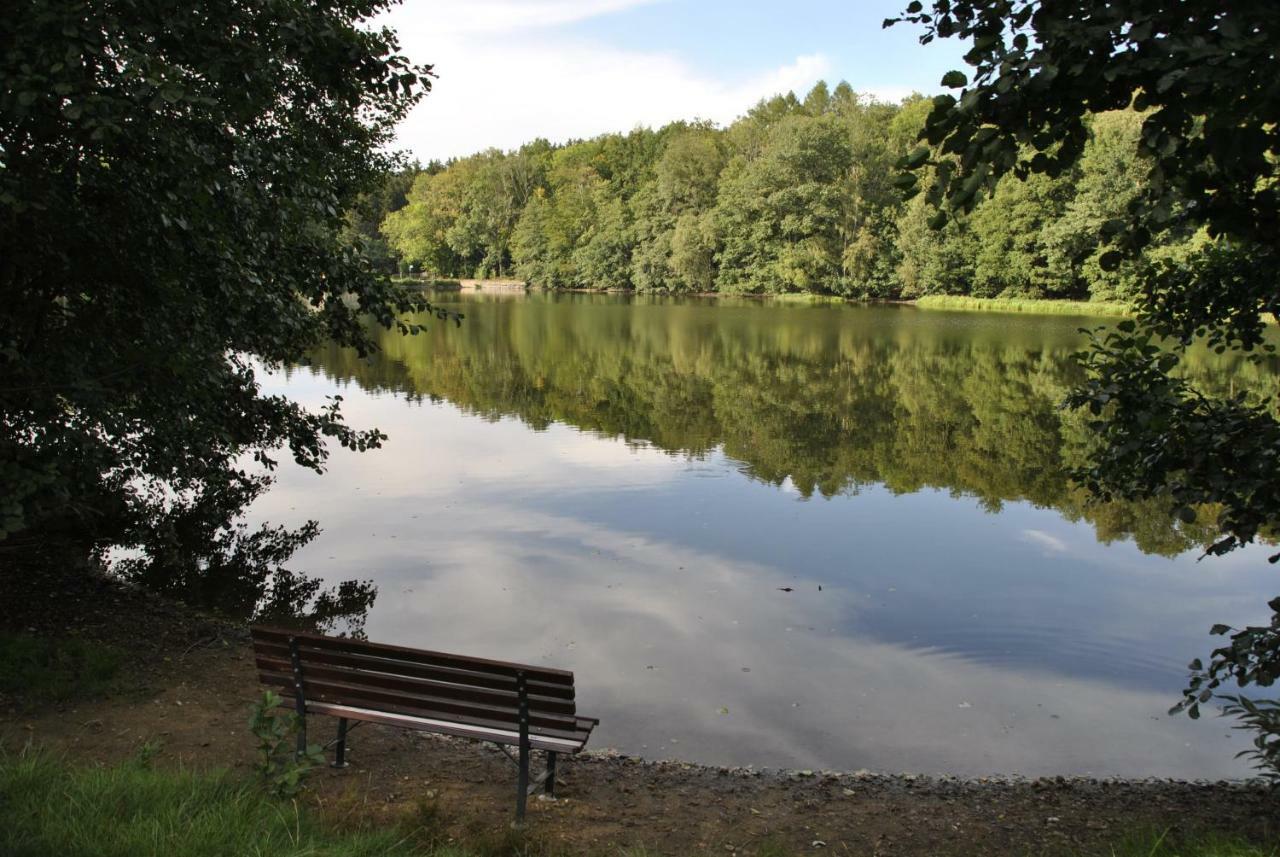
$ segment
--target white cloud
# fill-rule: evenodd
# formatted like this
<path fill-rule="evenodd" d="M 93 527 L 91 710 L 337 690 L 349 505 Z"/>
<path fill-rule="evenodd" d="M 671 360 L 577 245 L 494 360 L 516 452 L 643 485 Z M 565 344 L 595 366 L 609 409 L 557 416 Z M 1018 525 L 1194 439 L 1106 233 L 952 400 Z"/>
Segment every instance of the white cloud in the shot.
<path fill-rule="evenodd" d="M 556 142 L 698 117 L 728 124 L 761 98 L 793 90 L 802 96 L 816 81 L 832 72 L 832 62 L 822 54 L 802 55 L 785 64 L 729 79 L 703 71 L 671 52 L 624 50 L 593 42 L 566 38 L 553 32 L 560 25 L 641 5 L 640 0 L 582 0 L 578 2 L 546 2 L 442 3 L 433 8 L 400 6 L 385 21 L 399 31 L 404 53 L 416 61 L 433 64 L 438 77 L 431 92 L 400 128 L 399 144 L 423 159 L 461 156 L 492 147 L 511 149 L 540 136 Z"/>
<path fill-rule="evenodd" d="M 391 12 L 387 20 L 399 29 L 407 22 L 417 20 L 417 13 L 424 12 L 434 34 L 491 34 L 565 25 L 654 3 L 661 0 L 467 0 L 463 2 L 406 3 Z"/>
<path fill-rule="evenodd" d="M 1048 551 L 1059 553 L 1066 552 L 1067 546 L 1061 539 L 1051 534 L 1041 530 L 1033 529 L 1025 529 L 1022 534 L 1024 540 L 1028 542 L 1039 546 Z"/>

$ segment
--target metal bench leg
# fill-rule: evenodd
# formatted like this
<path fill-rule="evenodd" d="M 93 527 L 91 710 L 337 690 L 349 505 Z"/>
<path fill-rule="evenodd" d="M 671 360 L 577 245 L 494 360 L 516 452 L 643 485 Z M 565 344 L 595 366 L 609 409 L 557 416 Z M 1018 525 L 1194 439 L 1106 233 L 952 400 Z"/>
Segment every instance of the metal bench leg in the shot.
<path fill-rule="evenodd" d="M 547 751 L 546 771 L 544 783 L 545 793 L 551 797 L 555 797 L 556 773 L 557 753 L 553 751 Z"/>
<path fill-rule="evenodd" d="M 296 758 L 301 759 L 305 757 L 307 749 L 306 726 L 306 708 L 302 669 L 297 639 L 291 636 L 288 641 L 290 651 L 295 697 L 295 711 L 298 723 L 298 728 L 296 748 Z"/>
<path fill-rule="evenodd" d="M 517 674 L 518 714 L 519 742 L 518 747 L 518 769 L 516 823 L 517 827 L 523 825 L 526 812 L 528 792 L 530 746 L 529 735 L 529 722 L 527 692 L 525 673 L 520 670 Z"/>
<path fill-rule="evenodd" d="M 335 768 L 344 768 L 348 766 L 345 760 L 346 743 L 348 727 L 348 722 L 346 718 L 339 718 L 337 732 L 335 759 L 331 766 Z"/>

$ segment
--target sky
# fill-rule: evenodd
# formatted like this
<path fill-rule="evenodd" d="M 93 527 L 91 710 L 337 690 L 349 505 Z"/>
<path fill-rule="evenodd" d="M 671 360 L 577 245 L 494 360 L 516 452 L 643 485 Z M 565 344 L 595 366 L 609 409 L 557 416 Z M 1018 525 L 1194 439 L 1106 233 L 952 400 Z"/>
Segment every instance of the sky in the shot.
<path fill-rule="evenodd" d="M 961 44 L 946 40 L 922 47 L 917 41 L 919 30 L 909 23 L 882 30 L 882 19 L 899 14 L 907 0 L 792 0 L 785 2 L 710 0 L 406 0 L 379 20 L 399 32 L 402 51 L 415 62 L 433 65 L 437 76 L 431 92 L 399 128 L 398 145 L 423 161 L 463 156 L 492 147 L 509 150 L 539 136 L 558 142 L 696 117 L 727 125 L 764 97 L 792 91 L 801 97 L 821 78 L 833 85 L 846 79 L 856 91 L 894 102 L 913 92 L 935 93 L 946 70 L 963 67 Z"/>

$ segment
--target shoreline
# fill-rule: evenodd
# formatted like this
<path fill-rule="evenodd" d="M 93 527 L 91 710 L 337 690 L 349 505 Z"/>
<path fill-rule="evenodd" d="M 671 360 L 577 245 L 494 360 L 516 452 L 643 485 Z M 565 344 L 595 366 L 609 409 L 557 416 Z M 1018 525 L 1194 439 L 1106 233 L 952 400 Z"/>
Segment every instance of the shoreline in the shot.
<path fill-rule="evenodd" d="M 738 299 L 794 305 L 846 304 L 868 306 L 901 306 L 930 311 L 975 312 L 1002 314 L 1132 319 L 1138 315 L 1130 304 L 1111 301 L 1085 301 L 1043 298 L 983 298 L 959 295 L 927 295 L 916 298 L 858 298 L 810 293 L 643 292 L 633 289 L 609 288 L 554 288 L 513 281 L 495 281 L 492 286 L 481 280 L 431 280 L 423 278 L 401 278 L 399 282 L 416 284 L 429 291 L 464 292 L 513 295 L 533 293 L 607 295 L 642 297 L 712 299 Z M 1262 321 L 1266 326 L 1280 326 L 1280 318 L 1263 312 Z"/>
<path fill-rule="evenodd" d="M 612 748 L 596 748 L 583 751 L 579 759 L 627 764 L 659 769 L 675 769 L 707 775 L 769 780 L 777 782 L 819 780 L 883 785 L 893 788 L 920 790 L 939 789 L 1036 788 L 1061 787 L 1081 789 L 1131 788 L 1140 789 L 1194 789 L 1213 788 L 1246 791 L 1271 788 L 1261 776 L 1242 778 L 1187 778 L 1075 774 L 1026 775 L 1017 773 L 996 773 L 977 775 L 899 771 L 824 769 L 808 769 L 746 765 L 719 765 L 671 757 L 653 758 Z M 438 736 L 449 741 L 465 741 L 445 736 Z"/>
<path fill-rule="evenodd" d="M 452 292 L 581 294 L 641 297 L 714 299 L 739 299 L 797 305 L 847 304 L 866 305 L 908 306 L 926 310 L 1008 313 L 1031 315 L 1066 315 L 1108 317 L 1132 317 L 1134 313 L 1128 305 L 1116 302 L 1025 298 L 983 298 L 953 295 L 929 295 L 916 298 L 859 298 L 804 292 L 787 293 L 647 292 L 623 288 L 554 288 L 513 280 L 437 280 L 417 279 L 426 289 Z"/>

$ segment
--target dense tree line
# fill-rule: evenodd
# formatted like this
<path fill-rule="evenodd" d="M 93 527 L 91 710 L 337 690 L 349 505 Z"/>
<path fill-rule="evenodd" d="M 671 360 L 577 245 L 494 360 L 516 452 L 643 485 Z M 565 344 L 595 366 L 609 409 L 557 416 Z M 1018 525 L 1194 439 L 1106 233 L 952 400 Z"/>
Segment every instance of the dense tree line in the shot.
<path fill-rule="evenodd" d="M 540 139 L 511 152 L 491 150 L 418 172 L 405 202 L 381 224 L 387 241 L 408 265 L 442 276 L 516 276 L 552 288 L 614 288 L 667 293 L 814 293 L 866 298 L 909 298 L 927 294 L 1123 300 L 1135 293 L 1131 265 L 1105 271 L 1098 263 L 1097 230 L 1142 193 L 1147 170 L 1137 154 L 1142 115 L 1129 109 L 1090 117 L 1091 137 L 1078 164 L 1053 178 L 1041 175 L 1001 181 L 992 197 L 937 229 L 938 207 L 923 194 L 907 199 L 893 165 L 912 152 L 933 102 L 917 95 L 895 105 L 862 98 L 845 82 L 831 90 L 821 82 L 802 100 L 791 94 L 762 101 L 726 129 L 702 122 L 681 122 L 557 146 Z M 1190 237 L 1172 233 L 1149 253 L 1183 253 Z"/>

